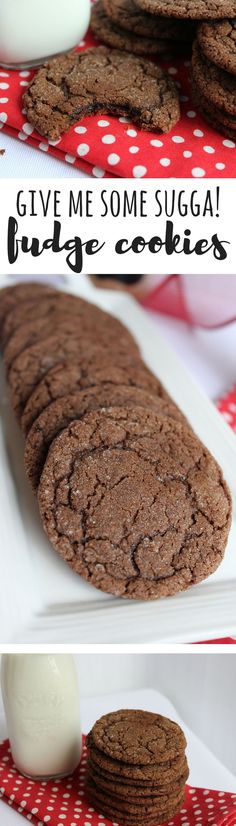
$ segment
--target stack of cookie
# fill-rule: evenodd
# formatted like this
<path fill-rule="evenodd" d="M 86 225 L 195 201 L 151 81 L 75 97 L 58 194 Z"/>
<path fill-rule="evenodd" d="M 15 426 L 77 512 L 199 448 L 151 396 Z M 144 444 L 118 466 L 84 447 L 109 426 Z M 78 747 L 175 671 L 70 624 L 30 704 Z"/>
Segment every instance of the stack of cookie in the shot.
<path fill-rule="evenodd" d="M 97 37 L 108 46 L 141 55 L 145 54 L 156 55 L 163 59 L 167 59 L 184 51 L 189 45 L 193 39 L 194 33 L 194 27 L 191 21 L 172 19 L 168 17 L 155 16 L 137 6 L 135 0 L 97 0 L 92 9 L 91 22 L 91 29 Z"/>
<path fill-rule="evenodd" d="M 25 450 L 26 471 L 37 497 L 44 528 L 54 548 L 78 574 L 102 591 L 134 599 L 151 599 L 176 593 L 203 579 L 215 570 L 223 557 L 231 520 L 231 498 L 220 468 L 193 432 L 182 413 L 170 398 L 162 384 L 143 362 L 137 344 L 128 330 L 115 318 L 97 307 L 73 295 L 28 282 L 0 291 L 0 335 L 12 405 L 26 439 Z"/>
<path fill-rule="evenodd" d="M 216 20 L 203 23 L 198 27 L 197 38 L 193 48 L 192 67 L 194 97 L 198 108 L 203 117 L 215 128 L 227 137 L 235 141 L 236 135 L 236 16 L 232 19 Z"/>
<path fill-rule="evenodd" d="M 189 772 L 185 755 L 186 741 L 183 731 L 177 724 L 160 715 L 144 711 L 122 710 L 104 716 L 96 722 L 87 738 L 87 745 L 89 754 L 86 783 L 86 792 L 89 800 L 97 811 L 111 820 L 126 826 L 152 826 L 165 822 L 173 817 L 181 808 L 184 802 L 184 791 Z"/>

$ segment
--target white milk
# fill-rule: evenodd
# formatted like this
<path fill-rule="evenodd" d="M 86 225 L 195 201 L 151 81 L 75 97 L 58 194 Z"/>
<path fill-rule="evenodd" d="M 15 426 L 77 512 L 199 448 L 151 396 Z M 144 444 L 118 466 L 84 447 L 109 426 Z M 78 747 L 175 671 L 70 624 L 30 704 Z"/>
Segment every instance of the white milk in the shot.
<path fill-rule="evenodd" d="M 20 772 L 33 778 L 45 779 L 68 775 L 76 768 L 80 761 L 82 748 L 78 686 L 75 666 L 72 655 L 30 654 L 7 654 L 2 656 L 1 675 L 2 692 L 13 759 Z"/>
<path fill-rule="evenodd" d="M 0 0 L 0 64 L 3 66 L 16 68 L 34 65 L 38 65 L 51 56 L 74 48 L 84 36 L 88 28 L 90 16 L 90 0 Z"/>

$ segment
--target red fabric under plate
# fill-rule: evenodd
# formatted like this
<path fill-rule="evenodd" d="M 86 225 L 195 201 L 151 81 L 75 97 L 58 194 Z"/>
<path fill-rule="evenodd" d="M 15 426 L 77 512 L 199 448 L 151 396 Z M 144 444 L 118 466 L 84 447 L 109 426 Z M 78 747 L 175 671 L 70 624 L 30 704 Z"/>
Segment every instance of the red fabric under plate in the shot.
<path fill-rule="evenodd" d="M 18 771 L 13 763 L 9 746 L 9 741 L 4 741 L 0 746 L 0 795 L 4 801 L 36 826 L 42 826 L 46 823 L 50 826 L 108 826 L 111 822 L 100 813 L 95 812 L 86 799 L 84 791 L 84 777 L 86 769 L 86 749 L 85 744 L 80 766 L 72 776 L 62 780 L 45 782 L 31 781 L 23 777 Z M 186 786 L 185 804 L 180 813 L 175 817 L 173 821 L 169 821 L 169 826 L 214 826 L 236 826 L 236 794 L 231 794 Z"/>
<path fill-rule="evenodd" d="M 173 130 L 167 135 L 139 131 L 128 119 L 102 116 L 86 117 L 57 143 L 49 143 L 37 134 L 27 122 L 26 115 L 22 111 L 22 96 L 30 80 L 33 76 L 33 72 L 18 72 L 0 70 L 0 127 L 24 141 L 67 162 L 96 177 L 108 176 L 165 178 L 170 177 L 204 177 L 233 178 L 236 174 L 235 149 L 236 143 L 223 137 L 213 129 L 197 114 L 191 98 L 189 78 L 189 63 L 176 62 L 163 64 L 180 86 L 182 118 Z M 97 40 L 89 33 L 79 50 L 98 44 Z"/>

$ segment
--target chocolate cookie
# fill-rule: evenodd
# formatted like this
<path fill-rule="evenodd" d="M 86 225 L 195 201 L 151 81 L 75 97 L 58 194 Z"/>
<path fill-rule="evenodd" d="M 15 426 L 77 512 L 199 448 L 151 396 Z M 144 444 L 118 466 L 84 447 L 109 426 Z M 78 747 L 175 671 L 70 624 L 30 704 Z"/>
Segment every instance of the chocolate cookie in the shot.
<path fill-rule="evenodd" d="M 199 112 L 206 121 L 208 121 L 211 126 L 222 134 L 231 139 L 236 141 L 236 119 L 223 111 L 219 109 L 209 102 L 207 98 L 200 93 L 195 83 L 193 81 L 193 99 Z"/>
<path fill-rule="evenodd" d="M 167 132 L 179 121 L 180 113 L 178 93 L 172 80 L 160 67 L 139 57 L 104 47 L 89 49 L 81 53 L 72 52 L 52 60 L 36 73 L 24 96 L 24 104 L 29 122 L 45 137 L 56 140 L 82 118 L 86 115 L 100 113 L 130 116 L 142 129 Z"/>
<path fill-rule="evenodd" d="M 197 36 L 200 47 L 205 56 L 216 65 L 233 75 L 236 75 L 236 17 L 231 20 L 229 19 L 218 21 L 212 21 L 208 23 L 201 24 L 198 28 Z"/>
<path fill-rule="evenodd" d="M 193 47 L 192 64 L 192 68 L 193 78 L 201 94 L 219 109 L 224 111 L 236 117 L 236 78 L 213 64 L 204 56 L 196 40 Z"/>
<path fill-rule="evenodd" d="M 96 801 L 101 806 L 106 805 L 106 808 L 111 807 L 124 815 L 132 816 L 143 819 L 155 816 L 160 819 L 166 815 L 166 811 L 172 812 L 181 803 L 182 806 L 183 793 L 183 789 L 174 797 L 173 795 L 154 803 L 154 798 L 149 798 L 148 802 L 143 803 L 143 800 L 136 801 L 136 803 L 132 803 L 127 796 L 125 800 L 119 799 L 100 789 L 95 783 L 91 777 L 86 782 L 86 793 L 92 794 Z"/>
<path fill-rule="evenodd" d="M 178 724 L 161 715 L 137 710 L 121 710 L 103 716 L 95 723 L 91 732 L 92 740 L 96 748 L 113 759 L 126 763 L 148 765 L 174 759 L 186 748 L 186 740 L 182 730 Z"/>
<path fill-rule="evenodd" d="M 2 340 L 2 328 L 8 313 L 20 303 L 29 300 L 37 302 L 39 298 L 44 297 L 46 293 L 49 297 L 50 293 L 55 295 L 56 290 L 46 284 L 27 281 L 21 283 L 15 284 L 11 286 L 0 289 L 0 343 Z"/>
<path fill-rule="evenodd" d="M 148 783 L 144 785 L 136 785 L 132 782 L 128 783 L 121 782 L 114 777 L 105 775 L 93 767 L 94 765 L 89 758 L 88 767 L 89 775 L 100 788 L 111 793 L 115 797 L 128 799 L 133 802 L 140 798 L 144 799 L 152 797 L 155 800 L 167 798 L 178 793 L 187 781 L 189 774 L 186 757 L 184 762 L 185 768 L 178 779 L 167 784 L 158 786 Z"/>
<path fill-rule="evenodd" d="M 53 546 L 75 571 L 96 587 L 108 593 L 132 599 L 152 599 L 177 593 L 204 579 L 217 568 L 223 558 L 231 521 L 231 498 L 220 469 L 207 450 L 188 427 L 174 420 L 137 407 L 133 411 L 114 407 L 88 414 L 80 421 L 74 422 L 57 437 L 51 446 L 42 474 L 38 491 L 38 501 L 44 528 Z"/>
<path fill-rule="evenodd" d="M 71 335 L 61 333 L 49 337 L 25 349 L 14 361 L 8 373 L 8 381 L 12 406 L 19 422 L 23 413 L 26 402 L 38 383 L 47 372 L 54 366 L 60 362 L 65 361 L 76 360 L 82 364 L 83 356 L 92 363 L 93 358 L 99 358 L 104 362 L 107 352 L 107 344 L 92 342 L 86 337 L 81 338 L 80 333 Z M 117 349 L 114 356 L 117 364 L 121 364 L 125 367 L 136 363 L 136 359 L 123 350 L 119 352 L 119 342 L 117 342 Z"/>
<path fill-rule="evenodd" d="M 132 407 L 136 405 L 147 408 L 184 422 L 183 414 L 172 404 L 152 395 L 144 390 L 139 388 L 120 385 L 112 385 L 104 383 L 60 398 L 50 404 L 35 421 L 28 434 L 25 446 L 25 466 L 28 477 L 34 490 L 37 490 L 43 468 L 49 448 L 55 437 L 75 419 L 79 419 L 86 413 L 100 408 L 113 406 Z"/>
<path fill-rule="evenodd" d="M 236 13 L 236 0 L 208 0 L 135 0 L 137 6 L 152 14 L 161 16 L 195 20 L 208 19 L 221 19 L 227 17 L 234 17 Z"/>
<path fill-rule="evenodd" d="M 87 797 L 98 812 L 119 824 L 124 824 L 124 826 L 146 826 L 147 822 L 147 815 L 141 812 L 140 815 L 122 812 L 118 808 L 114 806 L 113 801 L 107 802 L 99 800 L 94 788 L 86 786 L 86 791 Z M 175 806 L 171 805 L 159 814 L 156 810 L 148 814 L 148 822 L 149 826 L 157 826 L 172 818 L 181 809 L 184 802 L 184 792 Z"/>
<path fill-rule="evenodd" d="M 128 785 L 132 784 L 132 786 L 142 788 L 145 792 L 154 786 L 155 787 L 159 784 L 164 784 L 176 782 L 184 772 L 186 765 L 186 759 L 184 754 L 182 754 L 174 760 L 162 762 L 160 765 L 156 764 L 143 766 L 139 765 L 126 764 L 112 759 L 95 748 L 91 734 L 87 735 L 87 744 L 89 751 L 89 762 L 92 766 L 94 770 L 107 777 L 112 782 L 116 781 Z"/>
<path fill-rule="evenodd" d="M 152 54 L 157 54 L 163 58 L 170 57 L 173 51 L 171 48 L 171 42 L 167 40 L 150 38 L 144 36 L 140 36 L 130 31 L 128 32 L 116 23 L 111 20 L 106 13 L 103 7 L 102 0 L 98 0 L 92 7 L 91 20 L 91 28 L 96 37 L 108 46 L 139 55 Z"/>
<path fill-rule="evenodd" d="M 13 333 L 4 349 L 4 360 L 5 366 L 8 370 L 16 357 L 27 348 L 43 339 L 56 334 L 80 335 L 82 339 L 89 336 L 91 342 L 96 341 L 105 346 L 108 342 L 111 349 L 127 350 L 132 354 L 138 356 L 139 349 L 133 338 L 125 327 L 113 316 L 99 310 L 99 308 L 86 306 L 81 308 L 75 297 L 73 313 L 71 310 L 69 301 L 67 313 L 64 309 L 64 300 L 62 300 L 59 307 L 46 313 L 46 317 L 42 316 L 31 321 L 25 322 Z"/>
<path fill-rule="evenodd" d="M 141 359 L 137 359 L 132 363 L 127 361 L 122 365 L 110 359 L 109 352 L 101 360 L 101 353 L 92 351 L 92 355 L 84 354 L 82 360 L 78 358 L 76 362 L 63 362 L 58 364 L 45 374 L 44 378 L 37 385 L 27 401 L 21 420 L 21 427 L 24 433 L 28 432 L 33 423 L 43 410 L 52 402 L 70 393 L 90 387 L 107 384 L 114 388 L 118 385 L 123 385 L 141 388 L 163 399 L 167 402 L 173 403 L 159 380 L 148 369 Z"/>
<path fill-rule="evenodd" d="M 102 0 L 102 4 L 108 17 L 116 24 L 138 36 L 157 39 L 185 41 L 189 41 L 193 35 L 196 27 L 189 21 L 178 20 L 155 16 L 139 9 L 134 0 Z"/>

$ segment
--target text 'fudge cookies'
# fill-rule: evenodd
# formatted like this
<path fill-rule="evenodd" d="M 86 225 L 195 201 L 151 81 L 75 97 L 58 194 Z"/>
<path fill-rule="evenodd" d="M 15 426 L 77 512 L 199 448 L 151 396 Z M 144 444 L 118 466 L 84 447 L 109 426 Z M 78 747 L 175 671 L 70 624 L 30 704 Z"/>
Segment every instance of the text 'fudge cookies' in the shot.
<path fill-rule="evenodd" d="M 188 777 L 188 768 L 185 755 L 186 741 L 183 731 L 177 724 L 160 715 L 144 711 L 122 710 L 103 716 L 94 726 L 87 738 L 88 756 L 88 764 L 86 782 L 86 792 L 90 801 L 98 811 L 122 824 L 157 824 L 161 823 L 172 817 L 183 805 L 185 784 Z M 136 779 L 138 771 L 143 780 Z M 122 780 L 124 770 L 127 778 Z"/>
<path fill-rule="evenodd" d="M 56 140 L 84 116 L 100 112 L 128 116 L 143 129 L 161 132 L 167 132 L 176 124 L 180 117 L 179 98 L 176 86 L 169 76 L 158 66 L 143 58 L 114 49 L 103 47 L 92 48 L 80 53 L 73 52 L 54 59 L 37 72 L 24 96 L 24 104 L 29 122 L 43 135 L 49 139 Z"/>
<path fill-rule="evenodd" d="M 77 573 L 103 591 L 128 598 L 151 599 L 170 595 L 187 588 L 205 578 L 217 568 L 223 556 L 231 519 L 230 496 L 219 467 L 190 429 L 176 421 L 139 407 L 129 410 L 112 407 L 84 415 L 82 420 L 74 422 L 57 437 L 51 446 L 42 474 L 38 491 L 38 498 L 41 516 L 45 530 L 53 546 Z"/>

